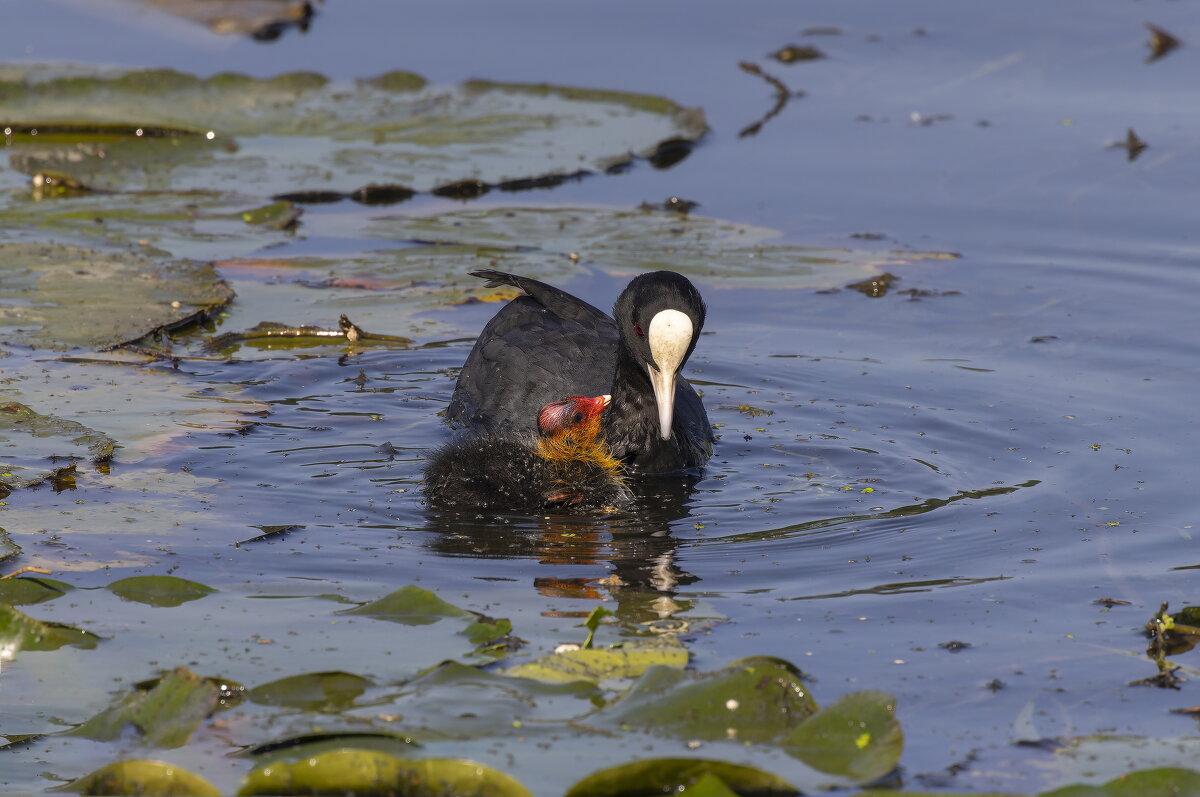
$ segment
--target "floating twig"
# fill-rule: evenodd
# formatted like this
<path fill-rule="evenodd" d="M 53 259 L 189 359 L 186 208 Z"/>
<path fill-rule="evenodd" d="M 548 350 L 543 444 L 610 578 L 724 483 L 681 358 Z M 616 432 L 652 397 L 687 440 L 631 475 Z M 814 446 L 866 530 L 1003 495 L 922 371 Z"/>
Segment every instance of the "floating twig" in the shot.
<path fill-rule="evenodd" d="M 765 124 L 781 112 L 791 98 L 805 96 L 803 91 L 792 91 L 779 79 L 761 69 L 758 65 L 751 62 L 743 61 L 739 63 L 739 68 L 748 73 L 760 77 L 774 88 L 776 99 L 774 106 L 758 121 L 739 132 L 739 138 L 756 135 Z"/>
<path fill-rule="evenodd" d="M 28 573 L 36 573 L 44 575 L 51 575 L 54 571 L 47 569 L 34 566 L 25 566 L 12 572 L 0 576 L 0 580 L 10 579 Z"/>

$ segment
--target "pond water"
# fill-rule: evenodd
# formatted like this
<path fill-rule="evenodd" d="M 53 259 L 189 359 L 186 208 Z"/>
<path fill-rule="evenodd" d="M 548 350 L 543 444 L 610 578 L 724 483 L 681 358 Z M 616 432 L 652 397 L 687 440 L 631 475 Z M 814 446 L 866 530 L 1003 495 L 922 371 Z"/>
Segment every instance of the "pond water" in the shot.
<path fill-rule="evenodd" d="M 97 648 L 21 653 L 0 672 L 0 735 L 41 734 L 83 721 L 135 684 L 178 665 L 252 686 L 288 676 L 341 669 L 370 679 L 374 687 L 344 712 L 246 710 L 181 749 L 155 753 L 233 791 L 248 766 L 229 751 L 322 728 L 379 727 L 406 678 L 472 647 L 443 624 L 410 627 L 336 613 L 414 583 L 465 609 L 509 619 L 531 657 L 583 638 L 582 620 L 598 604 L 617 613 L 605 644 L 652 624 L 678 624 L 696 669 L 711 672 L 747 655 L 773 655 L 801 667 L 822 705 L 862 688 L 894 693 L 905 738 L 899 781 L 904 789 L 1031 792 L 1185 759 L 1196 720 L 1168 712 L 1200 702 L 1187 680 L 1179 691 L 1130 684 L 1155 673 L 1141 628 L 1164 601 L 1178 610 L 1197 596 L 1194 399 L 1200 343 L 1194 306 L 1200 282 L 1193 190 L 1200 176 L 1194 96 L 1200 26 L 1181 4 L 1163 2 L 869 3 L 644 4 L 446 3 L 417 8 L 366 1 L 320 5 L 309 29 L 268 42 L 219 35 L 149 8 L 117 2 L 25 4 L 0 32 L 0 51 L 19 61 L 272 75 L 306 69 L 345 81 L 405 68 L 443 85 L 474 78 L 647 93 L 704 110 L 711 129 L 686 159 L 665 169 L 640 158 L 618 174 L 594 174 L 546 191 L 487 195 L 467 203 L 423 194 L 401 205 L 307 204 L 296 232 L 243 240 L 214 230 L 175 252 L 216 264 L 239 298 L 206 329 L 183 331 L 183 343 L 267 321 L 329 324 L 343 311 L 372 332 L 409 336 L 411 346 L 250 346 L 221 357 L 130 366 L 62 361 L 59 353 L 8 345 L 1 396 L 106 432 L 126 446 L 106 469 L 81 467 L 72 485 L 15 490 L 0 508 L 0 525 L 24 552 L 4 567 L 43 566 L 79 590 L 23 611 L 100 635 Z M 441 419 L 458 368 L 497 303 L 445 301 L 388 315 L 386 294 L 356 316 L 354 286 L 326 291 L 298 284 L 285 258 L 356 258 L 421 237 L 402 231 L 411 219 L 500 208 L 629 210 L 676 195 L 699 203 L 695 216 L 779 231 L 764 247 L 813 247 L 841 264 L 801 277 L 771 261 L 759 276 L 694 273 L 710 312 L 688 371 L 717 427 L 716 455 L 700 479 L 648 482 L 634 510 L 598 518 L 460 517 L 430 511 L 419 492 L 423 453 L 449 438 Z M 640 757 L 690 755 L 683 742 L 580 735 L 542 742 L 465 732 L 428 740 L 434 755 L 468 757 L 513 775 L 538 794 L 558 794 L 585 773 Z M 127 736 L 111 743 L 49 736 L 0 749 L 0 785 L 34 793 L 144 749 Z M 608 263 L 586 251 L 551 280 L 597 306 L 608 308 L 639 261 Z M 219 592 L 173 609 L 130 603 L 100 588 L 125 575 L 172 574 Z M 793 777 L 787 757 L 714 742 L 706 752 Z M 495 703 L 464 689 L 457 705 L 404 707 L 413 716 L 500 712 Z M 802 92 L 749 135 L 777 101 L 772 84 L 738 67 L 745 60 Z M 1186 45 L 1149 64 L 1145 20 L 1172 32 Z M 465 285 L 477 263 L 448 259 L 421 280 Z M 826 57 L 785 66 L 767 55 L 788 44 L 817 45 Z M 846 286 L 885 270 L 899 278 L 878 296 Z M 1131 127 L 1149 146 L 1134 158 L 1118 147 Z M 554 718 L 584 713 L 545 697 L 537 709 Z M 1099 742 L 1095 735 L 1149 737 L 1162 743 Z M 21 192 L 26 178 L 9 169 L 3 186 Z M 32 225 L 8 238 L 42 241 Z"/>

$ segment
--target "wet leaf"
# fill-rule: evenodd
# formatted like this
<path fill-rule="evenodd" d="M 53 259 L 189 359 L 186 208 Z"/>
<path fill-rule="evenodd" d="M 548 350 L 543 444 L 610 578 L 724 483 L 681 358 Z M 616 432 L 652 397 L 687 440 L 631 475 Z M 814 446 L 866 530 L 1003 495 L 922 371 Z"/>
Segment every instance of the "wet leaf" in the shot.
<path fill-rule="evenodd" d="M 107 765 L 64 786 L 61 790 L 77 792 L 86 795 L 138 795 L 146 797 L 220 797 L 221 792 L 204 778 L 167 762 L 145 759 L 136 759 L 117 762 Z"/>
<path fill-rule="evenodd" d="M 106 253 L 65 245 L 2 244 L 0 258 L 5 264 L 5 277 L 0 287 L 0 337 L 10 344 L 59 349 L 77 347 L 108 349 L 139 339 L 160 328 L 177 326 L 214 310 L 233 299 L 233 292 L 218 278 L 211 265 L 186 262 L 168 263 L 129 253 Z"/>
<path fill-rule="evenodd" d="M 282 706 L 320 712 L 335 712 L 352 706 L 357 698 L 374 684 L 369 679 L 347 672 L 333 671 L 329 672 L 309 673 L 288 677 L 254 687 L 247 692 L 248 699 L 261 705 Z"/>
<path fill-rule="evenodd" d="M 733 739 L 748 743 L 774 743 L 817 712 L 817 704 L 795 668 L 784 660 L 767 657 L 752 657 L 735 662 L 720 671 L 704 674 L 657 667 L 646 672 L 618 702 L 589 719 L 590 724 L 634 730 L 689 740 L 714 740 Z"/>
<path fill-rule="evenodd" d="M 352 192 L 369 184 L 402 186 L 463 197 L 493 187 L 512 190 L 558 181 L 583 171 L 601 171 L 629 160 L 630 152 L 652 157 L 665 148 L 697 140 L 708 130 L 702 113 L 649 95 L 538 85 L 476 81 L 457 87 L 427 87 L 419 77 L 401 73 L 350 83 L 334 83 L 315 73 L 291 73 L 264 80 L 225 72 L 206 79 L 168 70 L 121 72 L 74 67 L 35 65 L 0 69 L 0 118 L 14 132 L 7 139 L 13 167 L 30 175 L 52 171 L 98 190 L 234 188 L 269 195 L 308 190 Z"/>
<path fill-rule="evenodd" d="M 0 602 L 15 606 L 20 605 L 32 605 L 42 603 L 60 597 L 75 588 L 70 584 L 52 579 L 40 577 L 20 577 L 0 579 Z M 0 551 L 2 551 L 2 539 L 0 539 Z M 0 554 L 0 560 L 5 558 Z"/>
<path fill-rule="evenodd" d="M 21 548 L 11 540 L 6 530 L 0 528 L 0 563 L 4 562 L 21 554 Z M 0 488 L 0 496 L 4 496 L 8 491 L 4 488 Z M 7 600 L 0 593 L 0 601 Z M 16 601 L 8 601 L 11 603 L 16 603 Z"/>
<path fill-rule="evenodd" d="M 406 760 L 373 750 L 342 749 L 320 754 L 305 760 L 293 763 L 278 762 L 256 768 L 245 777 L 239 795 L 316 794 L 353 794 L 363 797 L 403 794 L 409 797 L 439 797 L 452 794 L 458 797 L 531 797 L 531 793 L 510 776 L 481 764 L 463 759 L 442 759 Z"/>
<path fill-rule="evenodd" d="M 1114 788 L 1127 773 L 1146 770 L 1168 773 L 1191 769 L 1200 756 L 1200 741 L 1193 736 L 1156 738 L 1127 735 L 1123 736 L 1096 735 L 1073 739 L 1069 744 L 1055 751 L 1054 763 L 1061 774 L 1061 780 L 1068 783 L 1084 780 L 1095 782 L 1113 780 L 1104 786 Z M 1136 794 L 1132 792 L 1107 792 L 1105 793 Z"/>
<path fill-rule="evenodd" d="M 800 794 L 796 788 L 782 779 L 758 769 L 717 760 L 684 758 L 660 758 L 635 762 L 597 771 L 574 784 L 564 797 L 650 797 L 654 795 L 684 793 L 691 786 L 701 786 L 706 777 L 711 785 L 714 777 L 734 793 L 768 797 Z"/>
<path fill-rule="evenodd" d="M 903 734 L 895 715 L 896 698 L 882 691 L 866 690 L 845 695 L 804 722 L 779 742 L 787 752 L 818 771 L 841 776 L 860 783 L 870 782 L 890 773 L 898 764 L 903 747 Z"/>
<path fill-rule="evenodd" d="M 712 773 L 706 773 L 681 791 L 676 793 L 682 797 L 738 797 L 737 793 L 729 788 L 720 777 Z"/>
<path fill-rule="evenodd" d="M 1200 793 L 1200 773 L 1192 770 L 1179 768 L 1160 768 L 1133 772 L 1120 776 L 1101 785 L 1073 785 L 1041 793 L 1043 797 L 1148 797 L 1152 795 L 1183 795 Z"/>
<path fill-rule="evenodd" d="M 412 626 L 433 624 L 447 617 L 470 617 L 471 613 L 446 602 L 430 591 L 413 585 L 408 585 L 378 600 L 340 613 L 354 615 L 364 615 Z"/>
<path fill-rule="evenodd" d="M 79 423 L 49 415 L 44 415 L 19 402 L 0 403 L 0 488 L 14 489 L 28 487 L 60 476 L 74 467 L 73 462 L 83 460 L 105 461 L 111 458 L 116 443 L 112 439 Z"/>
<path fill-rule="evenodd" d="M 113 582 L 106 586 L 112 592 L 124 600 L 160 607 L 175 607 L 187 602 L 200 599 L 216 591 L 206 585 L 185 579 L 164 575 L 131 576 Z"/>
<path fill-rule="evenodd" d="M 66 734 L 101 741 L 110 741 L 119 737 L 129 728 L 134 729 L 146 744 L 158 747 L 173 748 L 185 745 L 197 727 L 216 710 L 222 699 L 221 691 L 210 680 L 197 675 L 185 667 L 178 667 L 146 689 L 136 689 L 116 704 L 92 717 Z"/>
<path fill-rule="evenodd" d="M 512 632 L 512 624 L 510 620 L 502 618 L 501 619 L 482 618 L 469 625 L 463 632 L 472 644 L 479 646 L 486 645 L 501 639 Z"/>
<path fill-rule="evenodd" d="M 22 613 L 5 603 L 0 603 L 0 646 L 14 653 L 21 650 L 40 651 L 51 651 L 67 645 L 85 649 L 94 649 L 101 638 L 89 632 L 65 625 L 40 621 Z"/>
<path fill-rule="evenodd" d="M 337 731 L 321 733 L 312 733 L 265 743 L 238 754 L 255 758 L 257 768 L 262 768 L 274 762 L 294 762 L 309 759 L 324 753 L 350 748 L 358 750 L 370 750 L 405 757 L 422 746 L 410 736 L 396 733 L 356 731 Z"/>
<path fill-rule="evenodd" d="M 504 670 L 506 675 L 533 679 L 550 683 L 563 683 L 577 680 L 596 682 L 611 678 L 635 678 L 653 667 L 659 666 L 682 670 L 687 664 L 689 652 L 681 643 L 670 639 L 654 639 L 628 641 L 620 647 L 563 650 Z"/>
<path fill-rule="evenodd" d="M 634 274 L 655 269 L 670 269 L 702 282 L 759 289 L 796 288 L 839 284 L 848 277 L 877 273 L 881 267 L 927 260 L 956 259 L 956 254 L 943 252 L 854 250 L 796 246 L 778 243 L 778 231 L 693 215 L 647 211 L 592 208 L 502 207 L 460 210 L 437 215 L 378 218 L 366 231 L 371 235 L 462 246 L 525 247 L 545 255 L 554 253 L 565 259 L 575 252 L 585 263 L 615 274 Z"/>

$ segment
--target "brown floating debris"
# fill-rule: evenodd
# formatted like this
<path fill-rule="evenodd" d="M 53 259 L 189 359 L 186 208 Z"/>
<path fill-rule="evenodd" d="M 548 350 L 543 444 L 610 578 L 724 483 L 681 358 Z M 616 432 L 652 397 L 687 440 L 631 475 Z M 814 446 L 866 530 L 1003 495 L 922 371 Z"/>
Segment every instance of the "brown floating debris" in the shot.
<path fill-rule="evenodd" d="M 1140 139 L 1132 128 L 1129 128 L 1125 139 L 1117 144 L 1116 147 L 1127 151 L 1127 160 L 1130 162 L 1134 161 L 1149 145 L 1144 140 Z"/>
<path fill-rule="evenodd" d="M 770 57 L 774 58 L 784 64 L 790 64 L 802 61 L 818 60 L 824 58 L 825 54 L 815 46 L 807 45 L 798 45 L 790 44 L 770 54 Z"/>
<path fill-rule="evenodd" d="M 1094 603 L 1103 605 L 1107 608 L 1111 608 L 1114 606 L 1119 606 L 1132 605 L 1130 601 L 1129 601 L 1107 597 L 1096 599 Z"/>
<path fill-rule="evenodd" d="M 899 276 L 886 272 L 859 282 L 849 284 L 845 287 L 853 289 L 871 298 L 879 298 L 885 296 L 894 282 L 899 280 Z"/>
<path fill-rule="evenodd" d="M 1164 57 L 1183 43 L 1179 39 L 1161 28 L 1146 21 L 1144 25 L 1150 32 L 1150 38 L 1148 44 L 1150 48 L 1150 54 L 1145 60 L 1146 64 L 1152 63 Z"/>
<path fill-rule="evenodd" d="M 250 329 L 240 333 L 226 333 L 208 340 L 207 347 L 212 350 L 217 350 L 239 343 L 251 340 L 313 338 L 345 339 L 349 343 L 366 343 L 371 342 L 386 343 L 411 344 L 411 339 L 399 336 L 370 333 L 357 326 L 345 314 L 339 317 L 339 328 L 335 330 L 310 325 L 290 326 L 273 322 L 262 322 Z"/>
<path fill-rule="evenodd" d="M 775 104 L 761 119 L 745 128 L 739 132 L 739 138 L 756 135 L 766 123 L 780 113 L 792 97 L 804 97 L 804 91 L 791 91 L 780 79 L 765 72 L 758 65 L 751 62 L 743 61 L 739 63 L 739 68 L 748 73 L 760 77 L 774 88 L 776 99 Z"/>
<path fill-rule="evenodd" d="M 25 566 L 16 570 L 0 576 L 0 580 L 11 579 L 26 573 L 36 573 L 46 575 L 52 575 L 54 571 L 36 566 Z"/>

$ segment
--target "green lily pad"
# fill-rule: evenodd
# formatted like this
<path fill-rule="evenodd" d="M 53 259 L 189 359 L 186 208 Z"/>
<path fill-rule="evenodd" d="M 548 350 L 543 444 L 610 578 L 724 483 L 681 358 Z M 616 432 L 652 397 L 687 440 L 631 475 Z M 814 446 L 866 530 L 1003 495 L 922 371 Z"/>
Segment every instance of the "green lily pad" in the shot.
<path fill-rule="evenodd" d="M 408 585 L 391 593 L 383 598 L 355 608 L 341 612 L 340 614 L 363 615 L 411 626 L 428 625 L 449 617 L 472 617 L 470 612 L 448 603 L 429 591 L 413 585 Z"/>
<path fill-rule="evenodd" d="M 663 147 L 697 140 L 708 130 L 702 113 L 649 95 L 539 85 L 472 82 L 456 87 L 427 87 L 418 77 L 403 73 L 339 84 L 313 73 L 290 73 L 267 79 L 224 73 L 206 79 L 167 70 L 116 72 L 68 66 L 6 66 L 0 73 L 0 121 L 13 132 L 7 139 L 12 167 L 31 175 L 52 171 L 97 190 L 235 188 L 269 195 L 309 190 L 350 192 L 374 183 L 471 196 L 490 187 L 521 188 L 589 171 L 602 171 L 629 159 L 629 152 L 652 156 Z"/>
<path fill-rule="evenodd" d="M 508 736 L 516 726 L 533 730 L 534 725 L 586 713 L 602 698 L 602 692 L 594 683 L 577 680 L 565 683 L 546 683 L 541 681 L 504 675 L 447 660 L 418 677 L 405 683 L 394 702 L 394 710 L 405 719 L 405 727 L 424 739 L 449 738 L 457 740 Z"/>
<path fill-rule="evenodd" d="M 712 773 L 706 773 L 676 794 L 682 797 L 738 797 L 737 793 L 731 789 L 720 777 Z"/>
<path fill-rule="evenodd" d="M 634 762 L 594 772 L 572 786 L 563 797 L 649 797 L 653 795 L 674 794 L 700 784 L 708 776 L 719 778 L 722 784 L 735 793 L 769 797 L 800 794 L 796 788 L 782 779 L 758 769 L 717 760 L 693 758 L 660 758 Z"/>
<path fill-rule="evenodd" d="M 487 618 L 480 618 L 468 626 L 463 632 L 470 642 L 477 646 L 484 646 L 502 639 L 513 631 L 512 621 L 504 618 L 497 619 Z"/>
<path fill-rule="evenodd" d="M 687 650 L 680 642 L 665 638 L 630 640 L 618 647 L 565 650 L 549 654 L 533 661 L 510 667 L 503 671 L 506 675 L 533 679 L 550 683 L 562 683 L 580 680 L 594 682 L 612 678 L 636 678 L 654 666 L 682 670 L 687 664 L 689 655 Z"/>
<path fill-rule="evenodd" d="M 116 762 L 105 766 L 62 787 L 62 791 L 78 792 L 84 795 L 140 795 L 146 797 L 220 797 L 221 792 L 204 778 L 170 763 L 156 760 L 136 759 Z"/>
<path fill-rule="evenodd" d="M 19 402 L 0 403 L 0 489 L 5 491 L 28 487 L 58 477 L 73 469 L 75 460 L 105 461 L 112 457 L 115 443 L 111 438 L 73 421 L 41 414 Z"/>
<path fill-rule="evenodd" d="M 154 251 L 205 261 L 223 257 L 229 257 L 288 241 L 300 210 L 290 202 L 278 202 L 265 205 L 251 198 L 207 192 L 178 193 L 143 192 L 86 194 L 66 201 L 16 201 L 0 206 L 0 239 L 18 243 L 35 233 L 40 241 L 95 247 L 128 249 L 138 247 L 144 252 Z"/>
<path fill-rule="evenodd" d="M 452 245 L 503 248 L 527 247 L 544 254 L 578 255 L 584 262 L 614 274 L 634 274 L 655 269 L 674 270 L 700 282 L 758 289 L 788 289 L 840 284 L 848 279 L 878 273 L 879 269 L 918 261 L 956 259 L 958 255 L 942 252 L 853 250 L 789 245 L 779 241 L 780 233 L 771 229 L 698 216 L 651 211 L 569 207 L 501 207 L 464 209 L 430 216 L 392 216 L 375 220 L 366 230 L 368 235 Z"/>
<path fill-rule="evenodd" d="M 903 747 L 903 733 L 894 715 L 896 700 L 892 695 L 881 691 L 865 690 L 846 695 L 807 720 L 779 742 L 787 752 L 818 771 L 840 776 L 858 783 L 867 783 L 886 776 L 898 765 Z"/>
<path fill-rule="evenodd" d="M 220 689 L 211 681 L 192 672 L 185 667 L 179 667 L 157 681 L 150 689 L 136 689 L 116 704 L 92 717 L 66 734 L 101 741 L 110 741 L 119 737 L 129 728 L 134 728 L 147 744 L 158 747 L 175 748 L 185 745 L 197 727 L 219 707 L 222 697 Z"/>
<path fill-rule="evenodd" d="M 62 596 L 75 588 L 70 584 L 52 579 L 26 576 L 13 578 L 0 579 L 0 602 L 12 605 L 32 605 L 42 603 Z M 0 538 L 0 551 L 4 543 Z M 0 560 L 5 558 L 0 554 Z"/>
<path fill-rule="evenodd" d="M 1041 793 L 1043 797 L 1146 797 L 1150 795 L 1177 795 L 1200 794 L 1200 773 L 1189 769 L 1173 768 L 1160 768 L 1133 772 L 1113 779 L 1101 785 L 1073 785 Z"/>
<path fill-rule="evenodd" d="M 317 755 L 342 749 L 371 750 L 405 758 L 422 746 L 410 736 L 404 734 L 372 731 L 333 731 L 306 734 L 278 740 L 255 746 L 238 754 L 245 757 L 253 757 L 256 761 L 256 767 L 261 768 L 276 762 L 292 762 L 310 759 Z"/>
<path fill-rule="evenodd" d="M 44 622 L 25 615 L 6 603 L 0 603 L 0 646 L 14 652 L 21 650 L 40 651 L 56 650 L 66 645 L 86 649 L 96 648 L 100 638 L 92 633 L 61 624 Z"/>
<path fill-rule="evenodd" d="M 21 547 L 14 543 L 11 539 L 6 530 L 0 528 L 0 564 L 21 554 Z M 0 498 L 3 498 L 7 493 L 6 489 L 0 488 Z M 0 596 L 0 601 L 4 601 L 3 596 Z M 16 601 L 7 601 L 11 603 L 16 603 Z"/>
<path fill-rule="evenodd" d="M 348 672 L 332 671 L 330 672 L 309 673 L 284 678 L 254 687 L 247 692 L 248 699 L 260 705 L 283 706 L 321 712 L 333 712 L 352 706 L 357 698 L 374 684 L 368 679 Z"/>
<path fill-rule="evenodd" d="M 128 253 L 106 253 L 64 245 L 1 244 L 0 258 L 5 264 L 5 277 L 0 287 L 0 338 L 10 344 L 61 349 L 77 346 L 104 350 L 137 340 L 158 329 L 176 326 L 204 315 L 229 302 L 234 294 L 217 276 L 211 265 L 186 262 L 167 263 Z"/>
<path fill-rule="evenodd" d="M 1068 783 L 1118 781 L 1128 773 L 1143 770 L 1170 771 L 1191 768 L 1200 757 L 1200 739 L 1193 736 L 1157 738 L 1128 735 L 1094 735 L 1074 739 L 1066 746 L 1055 751 L 1053 763 L 1060 772 L 1062 782 Z"/>
<path fill-rule="evenodd" d="M 172 576 L 162 575 L 148 575 L 127 577 L 110 583 L 107 588 L 124 600 L 160 607 L 175 607 L 187 602 L 200 599 L 217 590 L 200 583 Z"/>
<path fill-rule="evenodd" d="M 427 759 L 415 761 L 398 758 L 375 750 L 341 749 L 317 755 L 295 763 L 276 762 L 256 768 L 245 777 L 239 795 L 318 794 L 353 794 L 363 797 L 403 794 L 409 797 L 439 797 L 452 794 L 458 797 L 532 797 L 531 793 L 512 777 L 484 765 L 461 759 Z"/>
<path fill-rule="evenodd" d="M 774 743 L 817 713 L 817 704 L 797 670 L 786 661 L 768 657 L 753 657 L 738 661 L 717 672 L 702 674 L 657 667 L 646 672 L 618 702 L 589 719 L 589 723 L 605 727 L 614 727 L 691 740 L 714 740 L 733 739 L 747 743 Z"/>

